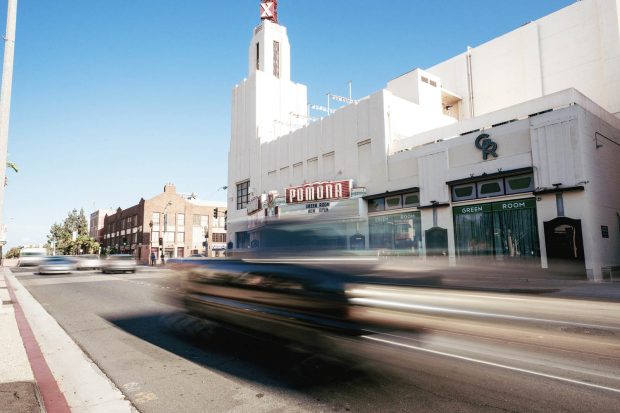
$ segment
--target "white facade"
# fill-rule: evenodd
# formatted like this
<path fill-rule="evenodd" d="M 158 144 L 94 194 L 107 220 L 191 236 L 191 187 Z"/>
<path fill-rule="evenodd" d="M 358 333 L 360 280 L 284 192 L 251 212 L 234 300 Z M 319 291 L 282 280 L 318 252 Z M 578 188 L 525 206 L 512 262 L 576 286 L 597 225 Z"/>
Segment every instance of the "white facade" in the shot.
<path fill-rule="evenodd" d="M 458 111 L 458 120 L 474 117 L 569 88 L 575 88 L 612 114 L 620 115 L 620 24 L 619 20 L 620 0 L 582 0 L 485 43 L 428 69 L 428 71 L 441 79 L 442 87 L 460 96 L 462 100 L 453 110 Z"/>
<path fill-rule="evenodd" d="M 427 229 L 440 229 L 447 234 L 446 252 L 453 264 L 469 253 L 463 243 L 462 213 L 469 204 L 492 215 L 471 215 L 471 219 L 507 220 L 510 214 L 499 209 L 505 200 L 527 205 L 531 228 L 527 230 L 531 246 L 524 248 L 514 228 L 501 227 L 510 234 L 485 250 L 496 258 L 505 256 L 525 258 L 525 249 L 543 269 L 553 265 L 547 257 L 557 257 L 558 242 L 544 225 L 558 224 L 572 218 L 582 234 L 582 243 L 571 247 L 590 279 L 599 280 L 605 268 L 620 265 L 620 26 L 618 0 L 584 0 L 475 48 L 426 70 L 417 69 L 388 82 L 387 87 L 318 121 L 305 123 L 306 88 L 290 81 L 289 47 L 284 27 L 266 21 L 256 29 L 250 48 L 250 76 L 233 90 L 231 147 L 229 157 L 228 213 L 228 239 L 234 242 L 257 225 L 255 211 L 248 211 L 237 190 L 247 181 L 247 199 L 269 193 L 283 195 L 288 187 L 319 181 L 353 180 L 353 187 L 366 187 L 367 200 L 347 200 L 355 219 L 346 224 L 348 236 L 363 235 L 366 248 L 385 248 L 374 231 L 384 219 L 394 226 L 412 225 L 402 233 L 409 241 L 391 240 L 392 249 L 405 247 L 424 257 L 430 250 Z M 485 159 L 474 141 L 484 132 L 498 148 Z M 255 51 L 277 38 L 282 57 L 274 60 L 268 48 L 257 66 Z M 457 186 L 478 186 L 476 199 L 460 200 L 453 192 Z M 531 187 L 513 193 L 508 188 L 514 176 L 532 177 Z M 494 195 L 481 195 L 480 187 L 493 178 L 502 189 Z M 417 194 L 417 204 L 406 205 L 406 196 Z M 281 66 L 278 79 L 270 64 L 276 60 Z M 282 205 L 281 214 L 298 207 Z M 379 211 L 380 202 L 393 202 Z"/>

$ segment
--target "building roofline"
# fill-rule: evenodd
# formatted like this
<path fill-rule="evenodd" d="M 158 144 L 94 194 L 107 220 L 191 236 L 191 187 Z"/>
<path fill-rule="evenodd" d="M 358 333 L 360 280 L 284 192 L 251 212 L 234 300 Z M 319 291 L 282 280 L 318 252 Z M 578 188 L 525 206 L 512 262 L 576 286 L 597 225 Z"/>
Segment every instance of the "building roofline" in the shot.
<path fill-rule="evenodd" d="M 433 129 L 393 142 L 390 155 L 400 152 L 424 146 L 435 142 L 447 140 L 475 132 L 483 131 L 499 125 L 524 119 L 550 111 L 565 108 L 573 105 L 577 105 L 600 118 L 615 128 L 620 129 L 620 119 L 616 117 L 594 102 L 575 88 L 570 88 L 561 91 L 524 102 L 472 118 L 462 120 L 456 123 Z"/>

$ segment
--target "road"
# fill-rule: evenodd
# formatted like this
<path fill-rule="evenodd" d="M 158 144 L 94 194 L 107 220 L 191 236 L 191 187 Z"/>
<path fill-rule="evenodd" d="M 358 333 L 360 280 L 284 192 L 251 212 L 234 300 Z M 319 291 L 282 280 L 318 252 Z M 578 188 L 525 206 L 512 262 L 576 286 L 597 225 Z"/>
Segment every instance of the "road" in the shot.
<path fill-rule="evenodd" d="M 174 274 L 150 268 L 135 274 L 104 275 L 93 271 L 43 277 L 21 269 L 14 274 L 85 352 L 141 412 L 274 411 L 407 411 L 456 412 L 507 411 L 548 412 L 553 411 L 596 412 L 617 411 L 620 404 L 620 315 L 620 304 L 488 293 L 460 292 L 424 299 L 424 291 L 411 292 L 400 305 L 416 316 L 407 318 L 407 322 L 418 325 L 418 333 L 381 331 L 347 343 L 356 362 L 324 361 L 290 349 L 239 334 L 219 332 L 211 336 L 196 334 L 194 326 L 186 323 L 169 299 L 177 284 Z M 459 302 L 459 310 L 432 307 L 439 304 Z M 486 303 L 482 310 L 472 303 Z M 543 309 L 554 309 L 542 315 Z"/>

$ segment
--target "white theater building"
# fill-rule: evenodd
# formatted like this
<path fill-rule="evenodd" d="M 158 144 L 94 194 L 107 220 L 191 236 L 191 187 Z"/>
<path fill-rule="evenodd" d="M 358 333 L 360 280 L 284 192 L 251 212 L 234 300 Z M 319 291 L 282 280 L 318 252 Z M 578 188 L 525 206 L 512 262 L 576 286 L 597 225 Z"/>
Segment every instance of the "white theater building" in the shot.
<path fill-rule="evenodd" d="M 288 217 L 329 217 L 342 223 L 332 227 L 342 236 L 338 247 L 374 249 L 380 253 L 421 256 L 440 255 L 453 265 L 473 257 L 492 260 L 529 262 L 540 268 L 553 268 L 561 260 L 569 262 L 590 280 L 603 280 L 620 262 L 620 0 L 582 0 L 427 69 L 415 69 L 388 82 L 385 88 L 341 107 L 319 121 L 308 118 L 307 87 L 290 81 L 290 47 L 285 26 L 278 25 L 273 2 L 263 1 L 265 11 L 249 45 L 249 76 L 232 90 L 232 123 L 228 176 L 228 236 L 234 251 L 261 246 L 261 229 L 272 220 Z"/>

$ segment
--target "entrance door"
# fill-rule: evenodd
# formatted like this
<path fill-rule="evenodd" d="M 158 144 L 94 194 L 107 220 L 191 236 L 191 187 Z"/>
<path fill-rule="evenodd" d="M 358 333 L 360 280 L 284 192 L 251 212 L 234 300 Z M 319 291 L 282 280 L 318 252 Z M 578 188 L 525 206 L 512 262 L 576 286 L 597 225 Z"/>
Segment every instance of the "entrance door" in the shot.
<path fill-rule="evenodd" d="M 448 242 L 447 229 L 438 227 L 434 227 L 425 231 L 426 251 L 426 256 L 447 256 L 448 252 Z"/>
<path fill-rule="evenodd" d="M 585 261 L 582 236 L 581 224 L 580 220 L 573 219 L 566 217 L 558 217 L 550 221 L 544 222 L 545 238 L 548 262 L 550 269 L 570 275 L 585 275 Z"/>

